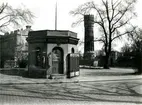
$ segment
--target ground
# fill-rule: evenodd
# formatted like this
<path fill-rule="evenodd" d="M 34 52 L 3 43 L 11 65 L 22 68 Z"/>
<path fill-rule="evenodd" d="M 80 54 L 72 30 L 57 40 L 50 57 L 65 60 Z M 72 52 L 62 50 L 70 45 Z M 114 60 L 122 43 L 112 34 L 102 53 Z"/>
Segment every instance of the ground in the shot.
<path fill-rule="evenodd" d="M 130 69 L 116 68 L 111 68 L 110 70 L 102 69 L 80 69 L 80 76 L 78 77 L 73 78 L 69 79 L 55 79 L 51 80 L 47 79 L 36 79 L 23 77 L 18 75 L 13 75 L 11 72 L 10 74 L 1 72 L 0 75 L 0 105 L 104 105 L 102 104 L 109 105 L 138 105 L 142 104 L 142 76 L 140 75 L 133 75 L 134 70 Z"/>

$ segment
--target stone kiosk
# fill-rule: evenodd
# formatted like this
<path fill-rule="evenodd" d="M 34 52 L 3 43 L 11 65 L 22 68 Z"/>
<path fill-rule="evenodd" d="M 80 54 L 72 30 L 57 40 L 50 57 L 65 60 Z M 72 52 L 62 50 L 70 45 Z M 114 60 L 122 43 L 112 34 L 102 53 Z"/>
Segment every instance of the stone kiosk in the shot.
<path fill-rule="evenodd" d="M 29 53 L 28 70 L 29 76 L 38 77 L 49 77 L 53 75 L 64 75 L 68 77 L 71 77 L 79 75 L 79 54 L 77 54 L 77 46 L 78 42 L 77 33 L 71 32 L 72 31 L 60 30 L 41 30 L 39 31 L 33 31 L 29 32 L 27 40 L 28 42 L 29 47 L 28 48 Z"/>

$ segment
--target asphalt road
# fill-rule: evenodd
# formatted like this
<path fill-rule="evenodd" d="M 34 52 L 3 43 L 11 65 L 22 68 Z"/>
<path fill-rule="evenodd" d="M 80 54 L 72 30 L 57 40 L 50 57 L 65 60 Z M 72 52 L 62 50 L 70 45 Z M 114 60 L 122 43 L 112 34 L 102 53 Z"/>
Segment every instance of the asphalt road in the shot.
<path fill-rule="evenodd" d="M 139 90 L 139 86 L 142 85 L 142 81 L 140 80 L 127 80 L 123 81 L 106 81 L 101 83 L 95 82 L 89 82 L 69 83 L 60 83 L 34 84 L 25 84 L 18 84 L 4 85 L 0 85 L 0 105 L 72 105 L 76 104 L 81 105 L 93 105 L 98 104 L 96 105 L 101 105 L 104 103 L 108 105 L 122 105 L 129 105 L 142 104 L 142 94 L 138 93 L 136 90 L 140 91 Z"/>

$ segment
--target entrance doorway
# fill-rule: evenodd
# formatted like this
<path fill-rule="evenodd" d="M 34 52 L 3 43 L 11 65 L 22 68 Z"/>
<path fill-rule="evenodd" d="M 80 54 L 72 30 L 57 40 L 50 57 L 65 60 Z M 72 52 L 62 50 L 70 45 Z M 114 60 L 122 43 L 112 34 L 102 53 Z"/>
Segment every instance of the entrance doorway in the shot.
<path fill-rule="evenodd" d="M 41 54 L 41 48 L 39 47 L 38 46 L 35 50 L 36 60 L 36 64 L 35 65 L 39 67 L 42 67 Z"/>
<path fill-rule="evenodd" d="M 58 47 L 54 47 L 56 48 L 53 48 L 52 53 L 52 68 L 53 66 L 52 70 L 52 74 L 63 74 L 63 52 L 62 48 Z"/>

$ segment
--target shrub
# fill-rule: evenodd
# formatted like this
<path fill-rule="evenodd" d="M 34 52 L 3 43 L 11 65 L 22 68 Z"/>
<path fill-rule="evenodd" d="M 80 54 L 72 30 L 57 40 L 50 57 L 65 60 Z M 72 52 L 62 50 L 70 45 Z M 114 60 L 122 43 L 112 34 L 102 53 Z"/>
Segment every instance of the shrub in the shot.
<path fill-rule="evenodd" d="M 22 68 L 26 68 L 26 67 L 28 63 L 28 61 L 24 59 L 20 60 L 18 62 L 19 67 Z"/>
<path fill-rule="evenodd" d="M 142 57 L 141 52 L 137 51 L 139 52 L 135 52 L 134 59 L 134 67 L 136 70 L 136 74 L 142 74 L 142 64 L 141 66 L 142 61 Z"/>

